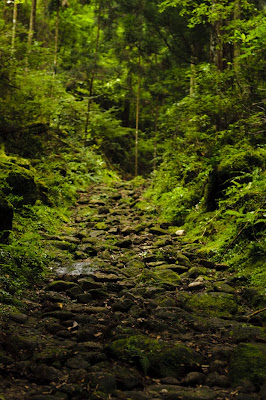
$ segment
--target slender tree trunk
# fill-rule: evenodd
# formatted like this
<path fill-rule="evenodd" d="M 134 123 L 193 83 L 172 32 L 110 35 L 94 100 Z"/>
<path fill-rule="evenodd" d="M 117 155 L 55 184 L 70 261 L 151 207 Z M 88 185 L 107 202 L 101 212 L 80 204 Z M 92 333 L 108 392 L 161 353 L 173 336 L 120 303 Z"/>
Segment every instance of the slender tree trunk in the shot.
<path fill-rule="evenodd" d="M 221 20 L 217 19 L 212 25 L 211 34 L 211 39 L 210 37 L 211 42 L 210 46 L 211 60 L 216 66 L 219 71 L 223 71 L 223 46 L 220 39 L 221 35 Z M 213 0 L 212 4 L 212 8 L 214 12 L 215 11 L 217 0 Z"/>
<path fill-rule="evenodd" d="M 33 39 L 35 30 L 36 10 L 37 6 L 37 0 L 32 0 L 31 13 L 30 17 L 30 21 L 28 37 L 28 47 L 30 48 L 32 44 Z"/>
<path fill-rule="evenodd" d="M 32 0 L 31 10 L 30 19 L 29 29 L 28 36 L 28 46 L 26 60 L 26 69 L 27 71 L 28 67 L 30 55 L 33 40 L 35 29 L 36 12 L 37 4 L 37 0 Z"/>
<path fill-rule="evenodd" d="M 4 0 L 3 11 L 3 19 L 5 23 L 7 23 L 9 19 L 9 10 L 8 3 L 7 1 L 9 0 Z"/>
<path fill-rule="evenodd" d="M 14 59 L 15 50 L 16 50 L 15 46 L 16 34 L 17 25 L 18 9 L 18 3 L 14 0 L 13 11 L 13 17 L 12 32 L 11 49 L 11 58 Z"/>
<path fill-rule="evenodd" d="M 158 144 L 157 140 L 158 128 L 158 124 L 159 106 L 159 101 L 158 96 L 156 96 L 155 101 L 154 123 L 154 138 L 153 165 L 153 171 L 155 171 L 157 167 L 157 154 Z M 156 78 L 156 82 L 158 82 L 158 72 L 157 74 L 158 68 L 158 62 L 157 55 L 155 52 L 155 64 Z"/>
<path fill-rule="evenodd" d="M 158 130 L 158 117 L 159 111 L 158 98 L 156 98 L 155 116 L 154 123 L 154 146 L 153 163 L 153 170 L 154 172 L 157 168 L 157 154 L 158 144 L 157 140 Z"/>
<path fill-rule="evenodd" d="M 239 71 L 239 63 L 238 58 L 240 55 L 240 44 L 238 43 L 234 43 L 233 61 L 234 68 L 236 72 Z M 234 16 L 234 20 L 236 20 L 240 19 L 241 15 L 241 9 L 240 0 L 237 0 L 235 5 Z"/>
<path fill-rule="evenodd" d="M 99 48 L 100 34 L 100 27 L 101 7 L 101 0 L 99 2 L 98 9 L 97 28 L 96 41 L 95 46 L 95 50 L 94 63 L 92 71 L 91 76 L 89 87 L 89 96 L 88 100 L 86 117 L 85 126 L 85 136 L 86 136 L 88 132 L 89 118 L 90 111 L 92 99 L 93 91 L 93 86 L 95 78 L 97 61 L 98 52 Z"/>
<path fill-rule="evenodd" d="M 195 93 L 196 85 L 196 58 L 194 54 L 195 53 L 193 44 L 191 47 L 192 55 L 191 53 L 190 71 L 190 96 L 191 96 Z"/>
<path fill-rule="evenodd" d="M 55 27 L 54 47 L 54 63 L 53 68 L 54 76 L 55 76 L 57 72 L 58 62 L 58 56 L 59 38 L 59 32 L 60 14 L 60 4 L 59 0 L 57 0 L 56 20 Z"/>
<path fill-rule="evenodd" d="M 139 123 L 140 103 L 140 86 L 141 82 L 140 69 L 141 61 L 141 57 L 139 54 L 139 59 L 138 64 L 139 68 L 137 69 L 139 70 L 138 75 L 137 87 L 136 102 L 136 121 L 135 140 L 135 177 L 138 176 L 138 152 L 139 132 Z"/>

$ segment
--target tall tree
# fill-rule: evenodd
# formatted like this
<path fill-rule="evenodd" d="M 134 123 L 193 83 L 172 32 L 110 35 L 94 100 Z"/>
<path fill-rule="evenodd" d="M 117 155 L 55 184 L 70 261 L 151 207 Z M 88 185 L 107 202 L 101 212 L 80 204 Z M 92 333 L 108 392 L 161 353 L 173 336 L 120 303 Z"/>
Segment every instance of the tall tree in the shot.
<path fill-rule="evenodd" d="M 32 0 L 31 7 L 30 19 L 28 37 L 28 44 L 26 60 L 26 69 L 28 69 L 30 55 L 33 39 L 35 31 L 36 12 L 37 4 L 37 0 Z"/>
<path fill-rule="evenodd" d="M 99 48 L 101 26 L 100 26 L 102 7 L 102 1 L 100 0 L 98 2 L 98 7 L 96 7 L 97 11 L 97 21 L 96 36 L 95 43 L 94 58 L 93 63 L 90 80 L 89 83 L 89 94 L 87 106 L 86 120 L 85 123 L 85 136 L 86 136 L 88 132 L 89 118 L 92 99 L 93 92 L 93 88 L 95 77 L 97 66 L 97 60 Z"/>
<path fill-rule="evenodd" d="M 17 26 L 18 10 L 18 6 L 19 0 L 14 0 L 13 7 L 13 14 L 12 27 L 12 31 L 11 48 L 11 59 L 14 59 L 15 51 L 15 45 Z"/>

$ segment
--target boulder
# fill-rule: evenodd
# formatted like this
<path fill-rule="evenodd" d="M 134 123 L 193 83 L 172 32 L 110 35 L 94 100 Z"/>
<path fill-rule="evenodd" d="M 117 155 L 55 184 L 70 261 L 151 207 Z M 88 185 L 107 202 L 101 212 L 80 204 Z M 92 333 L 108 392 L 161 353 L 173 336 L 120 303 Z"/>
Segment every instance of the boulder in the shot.
<path fill-rule="evenodd" d="M 236 314 L 240 309 L 238 305 L 234 295 L 222 292 L 204 292 L 192 294 L 187 300 L 186 307 L 191 311 L 210 316 L 215 316 L 223 318 L 232 318 L 232 315 Z"/>
<path fill-rule="evenodd" d="M 108 349 L 112 356 L 120 360 L 126 361 L 130 363 L 134 363 L 143 370 L 144 373 L 149 372 L 156 376 L 163 377 L 178 377 L 185 374 L 189 370 L 196 367 L 203 362 L 203 357 L 192 349 L 189 348 L 183 345 L 176 345 L 169 348 L 169 344 L 141 335 L 137 335 L 122 339 L 116 340 L 110 344 Z"/>
<path fill-rule="evenodd" d="M 2 192 L 0 192 L 0 231 L 8 230 L 12 230 L 13 212 L 13 207 L 8 200 L 7 200 Z"/>
<path fill-rule="evenodd" d="M 28 204 L 33 205 L 38 198 L 38 187 L 35 181 L 34 176 L 31 172 L 23 168 L 19 168 L 14 171 L 10 172 L 6 179 L 6 181 L 10 188 L 13 195 L 18 197 L 14 202 L 16 206 L 21 206 L 24 204 Z"/>
<path fill-rule="evenodd" d="M 240 343 L 234 350 L 232 354 L 230 363 L 229 374 L 233 384 L 238 385 L 244 380 L 251 382 L 257 389 L 262 387 L 266 382 L 266 343 Z"/>
<path fill-rule="evenodd" d="M 55 280 L 47 285 L 46 290 L 52 291 L 61 292 L 69 290 L 74 287 L 80 287 L 75 282 L 59 280 Z"/>

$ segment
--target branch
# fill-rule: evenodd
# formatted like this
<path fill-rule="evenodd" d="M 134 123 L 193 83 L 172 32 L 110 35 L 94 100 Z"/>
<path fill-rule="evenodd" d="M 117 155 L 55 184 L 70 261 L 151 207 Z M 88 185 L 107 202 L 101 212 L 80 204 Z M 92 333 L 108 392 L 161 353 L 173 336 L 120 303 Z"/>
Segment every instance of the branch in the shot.
<path fill-rule="evenodd" d="M 247 315 L 248 316 L 244 317 L 248 319 L 256 315 L 265 311 L 266 311 L 266 307 L 263 307 L 265 308 L 256 311 L 251 314 Z"/>

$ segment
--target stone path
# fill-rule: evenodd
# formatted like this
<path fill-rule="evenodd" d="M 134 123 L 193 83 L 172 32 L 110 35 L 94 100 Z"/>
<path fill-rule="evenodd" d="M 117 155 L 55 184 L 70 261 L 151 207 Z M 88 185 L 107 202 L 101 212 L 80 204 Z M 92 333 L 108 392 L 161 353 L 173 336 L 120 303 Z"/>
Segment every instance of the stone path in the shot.
<path fill-rule="evenodd" d="M 72 226 L 66 228 L 72 235 L 62 234 L 54 237 L 44 236 L 53 246 L 73 252 L 77 261 L 68 265 L 60 265 L 46 282 L 28 293 L 23 312 L 10 314 L 3 319 L 0 334 L 0 400 L 83 400 L 87 399 L 156 400 L 206 400 L 227 399 L 250 400 L 266 398 L 265 373 L 266 358 L 265 331 L 265 312 L 254 313 L 255 308 L 261 308 L 263 299 L 253 290 L 244 287 L 246 282 L 230 274 L 225 265 L 212 263 L 198 257 L 191 247 L 181 248 L 179 236 L 169 233 L 168 224 L 157 224 L 155 214 L 146 214 L 137 207 L 142 190 L 129 183 L 117 183 L 110 187 L 102 185 L 93 187 L 80 195 Z"/>

